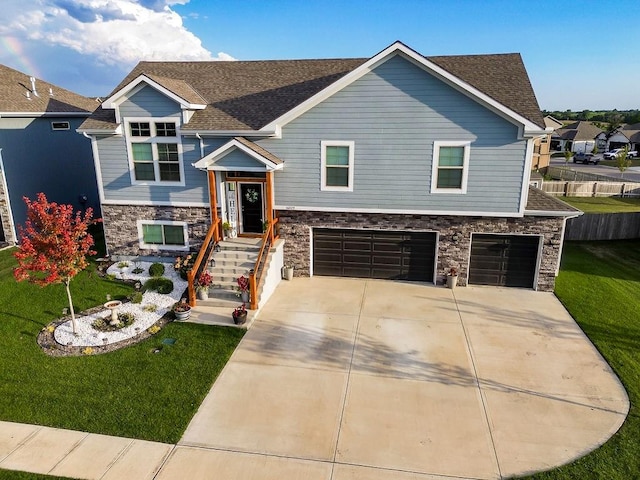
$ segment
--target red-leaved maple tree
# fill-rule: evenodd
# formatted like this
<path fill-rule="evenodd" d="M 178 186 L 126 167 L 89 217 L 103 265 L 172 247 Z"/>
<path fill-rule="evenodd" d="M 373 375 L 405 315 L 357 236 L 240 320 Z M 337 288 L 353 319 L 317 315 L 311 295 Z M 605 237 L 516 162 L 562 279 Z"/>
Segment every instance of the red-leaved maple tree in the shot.
<path fill-rule="evenodd" d="M 65 285 L 72 320 L 73 332 L 77 332 L 74 310 L 69 286 L 72 279 L 89 264 L 85 256 L 97 253 L 90 249 L 94 243 L 93 237 L 88 233 L 89 226 L 102 220 L 92 219 L 93 211 L 88 207 L 83 215 L 80 211 L 74 213 L 72 206 L 48 201 L 44 193 L 39 193 L 35 202 L 24 196 L 23 198 L 27 206 L 27 220 L 24 227 L 19 226 L 20 238 L 19 250 L 14 254 L 19 266 L 14 269 L 14 276 L 17 281 L 27 280 L 42 287 L 52 284 L 61 283 Z"/>

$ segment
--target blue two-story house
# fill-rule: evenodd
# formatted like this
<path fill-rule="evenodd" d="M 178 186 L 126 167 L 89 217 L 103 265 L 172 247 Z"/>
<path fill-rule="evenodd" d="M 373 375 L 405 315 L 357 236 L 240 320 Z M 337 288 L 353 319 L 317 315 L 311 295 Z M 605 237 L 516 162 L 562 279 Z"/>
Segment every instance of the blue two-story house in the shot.
<path fill-rule="evenodd" d="M 99 217 L 100 205 L 90 140 L 77 134 L 76 130 L 99 105 L 96 101 L 0 64 L 0 245 L 18 243 L 18 227 L 26 222 L 26 207 L 23 196 L 34 199 L 37 193 L 44 192 L 50 201 L 73 205 L 77 211 L 91 206 Z"/>
<path fill-rule="evenodd" d="M 240 235 L 258 235 L 277 218 L 277 232 L 284 241 L 284 263 L 295 265 L 297 275 L 326 275 L 404 279 L 438 283 L 455 267 L 462 284 L 485 284 L 552 290 L 559 265 L 565 219 L 579 212 L 529 186 L 534 140 L 547 134 L 531 84 L 519 54 L 425 57 L 398 41 L 369 59 L 352 59 L 215 62 L 140 62 L 78 131 L 92 138 L 107 245 L 111 255 L 173 255 L 199 247 L 213 222 L 228 221 Z"/>

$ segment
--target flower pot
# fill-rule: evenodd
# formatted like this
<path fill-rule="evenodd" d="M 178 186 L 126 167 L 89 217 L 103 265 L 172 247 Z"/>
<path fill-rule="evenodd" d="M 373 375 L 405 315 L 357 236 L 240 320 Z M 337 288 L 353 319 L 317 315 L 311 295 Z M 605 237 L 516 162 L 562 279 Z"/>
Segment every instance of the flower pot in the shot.
<path fill-rule="evenodd" d="M 206 289 L 199 289 L 197 292 L 197 296 L 199 300 L 208 300 L 208 290 Z"/>
<path fill-rule="evenodd" d="M 448 275 L 447 278 L 447 287 L 451 289 L 453 289 L 456 287 L 458 279 L 458 276 L 456 275 Z"/>
<path fill-rule="evenodd" d="M 177 321 L 185 321 L 189 319 L 190 317 L 190 308 L 189 310 L 180 312 L 181 311 L 175 311 L 174 313 Z"/>
<path fill-rule="evenodd" d="M 290 267 L 284 266 L 282 269 L 282 278 L 286 280 L 292 280 L 294 275 L 294 267 Z"/>
<path fill-rule="evenodd" d="M 242 291 L 240 296 L 243 303 L 248 303 L 249 301 L 249 292 L 247 291 Z"/>
<path fill-rule="evenodd" d="M 235 324 L 237 325 L 241 325 L 245 323 L 247 318 L 247 313 L 246 311 L 237 315 L 234 313 L 232 313 L 232 317 Z"/>

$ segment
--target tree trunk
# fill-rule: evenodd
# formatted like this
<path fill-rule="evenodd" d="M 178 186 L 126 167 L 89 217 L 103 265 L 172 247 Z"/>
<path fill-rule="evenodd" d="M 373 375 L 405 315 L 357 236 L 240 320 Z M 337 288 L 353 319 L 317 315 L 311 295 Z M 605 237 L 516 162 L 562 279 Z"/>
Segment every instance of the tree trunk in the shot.
<path fill-rule="evenodd" d="M 77 334 L 77 327 L 75 317 L 74 307 L 73 306 L 71 294 L 69 286 L 70 286 L 70 278 L 67 278 L 64 282 L 67 294 L 69 305 L 71 316 L 72 325 L 72 329 L 74 334 Z"/>

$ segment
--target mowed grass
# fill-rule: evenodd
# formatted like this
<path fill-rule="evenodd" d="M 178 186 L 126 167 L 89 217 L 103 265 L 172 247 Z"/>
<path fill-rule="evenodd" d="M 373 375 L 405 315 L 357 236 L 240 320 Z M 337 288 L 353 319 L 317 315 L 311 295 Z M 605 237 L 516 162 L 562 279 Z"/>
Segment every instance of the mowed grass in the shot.
<path fill-rule="evenodd" d="M 605 197 L 557 197 L 561 200 L 581 210 L 586 213 L 613 213 L 636 212 L 640 212 L 640 198 Z"/>
<path fill-rule="evenodd" d="M 586 479 L 627 480 L 640 478 L 640 240 L 631 241 L 566 243 L 561 271 L 556 284 L 556 294 L 620 378 L 630 396 L 631 408 L 628 417 L 619 431 L 600 448 L 571 464 L 531 477 L 537 479 Z"/>
<path fill-rule="evenodd" d="M 216 378 L 243 335 L 242 330 L 172 322 L 155 336 L 137 345 L 103 355 L 56 358 L 46 356 L 36 342 L 37 333 L 46 325 L 60 316 L 67 302 L 63 285 L 54 285 L 43 288 L 23 282 L 18 284 L 11 274 L 16 263 L 11 250 L 0 251 L 0 420 L 19 422 L 171 443 L 177 442 Z M 74 304 L 79 311 L 104 303 L 108 294 L 117 299 L 123 299 L 131 290 L 127 285 L 97 277 L 92 266 L 71 282 Z M 175 345 L 163 345 L 164 338 L 175 338 Z M 161 353 L 152 353 L 157 347 L 162 347 Z"/>

